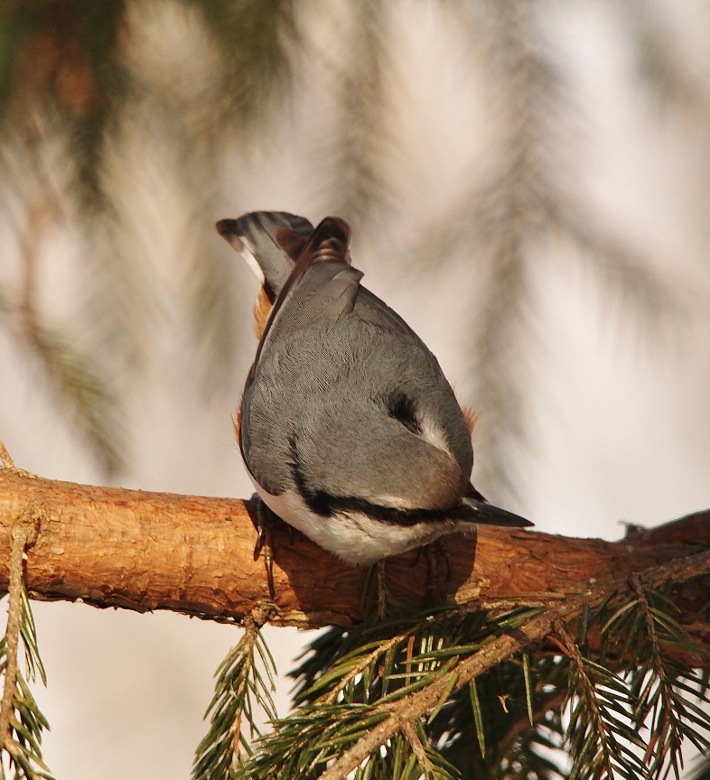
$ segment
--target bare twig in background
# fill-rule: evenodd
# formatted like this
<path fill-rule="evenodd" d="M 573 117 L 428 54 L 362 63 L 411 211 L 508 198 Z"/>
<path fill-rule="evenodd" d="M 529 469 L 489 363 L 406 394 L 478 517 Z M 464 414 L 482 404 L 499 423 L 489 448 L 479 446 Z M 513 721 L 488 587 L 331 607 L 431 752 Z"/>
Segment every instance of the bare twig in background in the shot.
<path fill-rule="evenodd" d="M 538 305 L 532 272 L 550 250 L 551 238 L 558 238 L 575 249 L 606 292 L 618 293 L 625 307 L 634 309 L 637 320 L 658 324 L 659 317 L 680 311 L 680 296 L 641 254 L 628 249 L 626 243 L 589 215 L 573 183 L 569 163 L 572 150 L 570 119 L 572 108 L 561 72 L 553 61 L 554 46 L 541 27 L 541 4 L 532 0 L 507 0 L 497 3 L 484 3 L 471 23 L 471 36 L 487 55 L 488 75 L 495 87 L 495 97 L 488 108 L 495 135 L 488 167 L 456 201 L 445 214 L 424 229 L 414 255 L 430 262 L 433 247 L 442 261 L 464 256 L 467 262 L 476 265 L 481 282 L 471 323 L 470 360 L 473 406 L 482 413 L 475 437 L 480 455 L 476 478 L 484 493 L 503 501 L 516 497 L 520 481 L 514 464 L 530 438 L 530 381 L 532 369 L 526 356 L 534 349 L 534 313 Z M 547 274 L 557 270 L 546 260 Z"/>
<path fill-rule="evenodd" d="M 362 232 L 371 217 L 378 228 L 382 226 L 391 203 L 391 195 L 385 165 L 395 146 L 389 135 L 387 91 L 393 72 L 390 50 L 392 46 L 391 2 L 387 0 L 354 0 L 348 5 L 350 34 L 338 36 L 344 47 L 324 49 L 319 55 L 333 81 L 332 115 L 324 127 L 314 156 L 318 165 L 323 167 L 324 189 L 330 213 L 339 214 L 349 221 L 356 231 Z"/>

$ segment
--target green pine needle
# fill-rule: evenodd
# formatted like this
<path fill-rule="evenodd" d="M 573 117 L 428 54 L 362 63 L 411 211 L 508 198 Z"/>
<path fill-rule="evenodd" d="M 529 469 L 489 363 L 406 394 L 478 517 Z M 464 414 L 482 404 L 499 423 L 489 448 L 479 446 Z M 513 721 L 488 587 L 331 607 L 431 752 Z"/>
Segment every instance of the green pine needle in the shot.
<path fill-rule="evenodd" d="M 482 758 L 485 758 L 486 752 L 485 733 L 483 725 L 483 718 L 481 706 L 478 694 L 476 680 L 472 680 L 469 684 L 469 690 L 477 738 Z"/>
<path fill-rule="evenodd" d="M 9 743 L 4 750 L 6 761 L 0 761 L 0 780 L 5 780 L 8 766 L 13 772 L 10 776 L 16 780 L 53 780 L 49 769 L 43 760 L 41 748 L 43 731 L 49 729 L 49 723 L 39 708 L 27 681 L 34 682 L 38 675 L 46 686 L 46 676 L 43 664 L 39 654 L 35 622 L 24 584 L 21 584 L 22 611 L 20 618 L 20 635 L 24 652 L 26 672 L 17 671 L 8 739 Z M 0 642 L 0 673 L 4 674 L 7 667 L 7 635 Z"/>
<path fill-rule="evenodd" d="M 273 658 L 257 627 L 251 624 L 246 629 L 243 637 L 220 665 L 216 672 L 217 680 L 215 694 L 205 714 L 212 717 L 209 731 L 197 748 L 192 775 L 193 780 L 224 780 L 232 775 L 239 763 L 243 760 L 242 749 L 248 757 L 252 754 L 251 741 L 261 736 L 254 712 L 254 702 L 261 708 L 269 721 L 276 721 L 276 709 L 271 693 L 274 688 L 275 666 Z M 243 731 L 242 720 L 248 725 L 248 737 Z M 264 674 L 260 671 L 256 656 L 260 659 Z"/>

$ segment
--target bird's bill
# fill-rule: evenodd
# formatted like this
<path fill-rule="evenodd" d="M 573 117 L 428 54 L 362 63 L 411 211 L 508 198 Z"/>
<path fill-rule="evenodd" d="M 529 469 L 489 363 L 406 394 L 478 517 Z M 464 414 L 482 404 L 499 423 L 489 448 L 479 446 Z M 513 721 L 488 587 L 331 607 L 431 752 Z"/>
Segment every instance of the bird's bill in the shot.
<path fill-rule="evenodd" d="M 529 527 L 534 525 L 531 521 L 508 511 L 490 504 L 473 499 L 465 498 L 464 503 L 474 512 L 471 521 L 478 524 L 484 524 L 501 526 L 506 527 Z"/>

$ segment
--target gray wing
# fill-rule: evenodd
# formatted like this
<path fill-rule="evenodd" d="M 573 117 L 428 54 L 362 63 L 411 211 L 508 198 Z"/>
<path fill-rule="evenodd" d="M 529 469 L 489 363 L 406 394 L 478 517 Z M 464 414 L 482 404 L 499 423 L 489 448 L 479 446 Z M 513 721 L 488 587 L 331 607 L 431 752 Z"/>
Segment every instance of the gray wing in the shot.
<path fill-rule="evenodd" d="M 268 331 L 264 333 L 262 351 L 266 350 L 270 343 L 288 341 L 293 335 L 313 329 L 325 330 L 352 312 L 360 290 L 359 282 L 363 275 L 359 270 L 337 262 L 319 262 L 309 268 L 297 286 L 289 291 L 282 301 L 278 301 L 271 319 Z M 263 359 L 262 355 L 258 355 L 257 360 Z"/>
<path fill-rule="evenodd" d="M 332 321 L 329 327 L 290 329 L 266 345 L 244 397 L 241 443 L 246 462 L 256 480 L 270 492 L 278 495 L 295 480 L 303 496 L 314 503 L 332 504 L 333 499 L 359 498 L 377 506 L 401 510 L 449 508 L 460 502 L 467 488 L 471 465 L 470 440 L 463 421 L 465 443 L 459 463 L 452 446 L 444 446 L 450 433 L 441 421 L 441 412 L 448 408 L 453 419 L 460 413 L 449 387 L 441 382 L 424 356 L 410 355 L 392 335 L 350 314 Z M 428 420 L 427 409 L 415 404 L 421 393 L 440 415 Z"/>
<path fill-rule="evenodd" d="M 379 506 L 408 510 L 452 507 L 464 496 L 472 465 L 470 436 L 456 399 L 431 353 L 415 337 L 404 341 L 398 332 L 361 318 L 357 311 L 360 272 L 342 264 L 329 262 L 314 264 L 284 302 L 265 341 L 244 396 L 241 443 L 245 460 L 256 480 L 272 493 L 279 494 L 296 478 L 303 493 L 315 501 L 357 497 Z"/>

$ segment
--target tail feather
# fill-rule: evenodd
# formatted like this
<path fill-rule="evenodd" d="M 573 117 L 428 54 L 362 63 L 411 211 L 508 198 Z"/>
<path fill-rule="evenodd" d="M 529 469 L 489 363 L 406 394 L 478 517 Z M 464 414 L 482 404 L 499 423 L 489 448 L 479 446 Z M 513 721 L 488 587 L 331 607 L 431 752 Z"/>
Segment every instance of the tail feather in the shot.
<path fill-rule="evenodd" d="M 263 284 L 271 300 L 275 298 L 291 272 L 294 260 L 279 240 L 279 234 L 284 231 L 301 237 L 302 241 L 310 238 L 313 232 L 313 226 L 307 219 L 284 212 L 252 212 L 235 219 L 224 219 L 217 222 L 216 228 L 219 233 L 245 260 Z"/>

